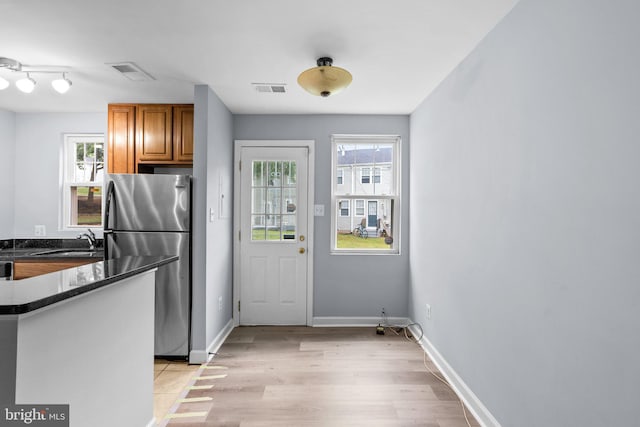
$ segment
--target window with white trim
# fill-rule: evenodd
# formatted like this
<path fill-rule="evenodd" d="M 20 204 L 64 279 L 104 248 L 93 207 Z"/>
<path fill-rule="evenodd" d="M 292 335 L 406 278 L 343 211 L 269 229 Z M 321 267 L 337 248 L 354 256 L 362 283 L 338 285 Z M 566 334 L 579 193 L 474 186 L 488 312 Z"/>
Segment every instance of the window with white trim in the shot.
<path fill-rule="evenodd" d="M 349 200 L 342 200 L 339 202 L 340 208 L 340 216 L 347 217 L 349 216 Z"/>
<path fill-rule="evenodd" d="M 400 157 L 401 140 L 399 136 L 375 135 L 332 135 L 332 226 L 331 253 L 336 254 L 343 253 L 378 254 L 382 253 L 399 254 L 400 184 Z"/>
<path fill-rule="evenodd" d="M 62 228 L 97 228 L 102 227 L 102 202 L 104 171 L 104 136 L 93 134 L 64 134 L 62 175 L 63 179 Z"/>

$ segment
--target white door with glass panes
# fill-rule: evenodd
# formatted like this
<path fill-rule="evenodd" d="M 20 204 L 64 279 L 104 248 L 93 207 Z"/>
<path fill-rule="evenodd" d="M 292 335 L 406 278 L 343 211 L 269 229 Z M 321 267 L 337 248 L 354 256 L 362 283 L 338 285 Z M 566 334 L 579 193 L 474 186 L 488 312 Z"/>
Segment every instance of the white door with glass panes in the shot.
<path fill-rule="evenodd" d="M 307 323 L 307 256 L 308 200 L 308 149 L 304 147 L 241 147 L 240 192 L 240 248 L 239 271 L 240 276 L 239 323 L 245 325 L 303 325 Z"/>

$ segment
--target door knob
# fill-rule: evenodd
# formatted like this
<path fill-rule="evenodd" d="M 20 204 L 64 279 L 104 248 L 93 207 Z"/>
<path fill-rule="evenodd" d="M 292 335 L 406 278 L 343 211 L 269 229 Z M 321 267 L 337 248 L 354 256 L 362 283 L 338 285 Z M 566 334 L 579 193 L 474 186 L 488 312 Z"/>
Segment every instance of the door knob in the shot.
<path fill-rule="evenodd" d="M 304 254 L 305 252 L 305 248 L 300 248 L 299 251 L 300 254 Z"/>

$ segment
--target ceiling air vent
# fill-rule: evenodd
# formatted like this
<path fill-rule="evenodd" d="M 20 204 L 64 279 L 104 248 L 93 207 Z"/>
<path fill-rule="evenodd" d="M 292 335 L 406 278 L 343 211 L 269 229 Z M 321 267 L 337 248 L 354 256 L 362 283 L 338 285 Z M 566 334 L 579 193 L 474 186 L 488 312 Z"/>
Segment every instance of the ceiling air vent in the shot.
<path fill-rule="evenodd" d="M 130 80 L 135 81 L 151 81 L 156 79 L 139 67 L 139 66 L 132 62 L 122 62 L 120 63 L 113 63 L 105 64 L 111 67 L 118 72 L 123 76 Z"/>
<path fill-rule="evenodd" d="M 276 83 L 252 83 L 252 87 L 253 86 L 257 92 L 264 93 L 286 93 L 286 84 Z"/>

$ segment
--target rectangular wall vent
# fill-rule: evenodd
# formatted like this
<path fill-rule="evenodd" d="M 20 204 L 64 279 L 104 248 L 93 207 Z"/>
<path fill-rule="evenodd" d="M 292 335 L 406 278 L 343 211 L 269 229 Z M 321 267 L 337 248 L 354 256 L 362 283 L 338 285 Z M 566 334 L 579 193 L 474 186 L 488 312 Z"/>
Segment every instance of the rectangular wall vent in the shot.
<path fill-rule="evenodd" d="M 130 80 L 135 81 L 152 81 L 156 79 L 150 75 L 150 74 L 143 70 L 136 64 L 132 62 L 123 62 L 119 63 L 111 63 L 105 64 L 111 67 L 118 72 L 123 76 Z"/>
<path fill-rule="evenodd" d="M 274 83 L 252 83 L 252 87 L 253 86 L 257 92 L 264 93 L 286 93 L 286 84 Z"/>

